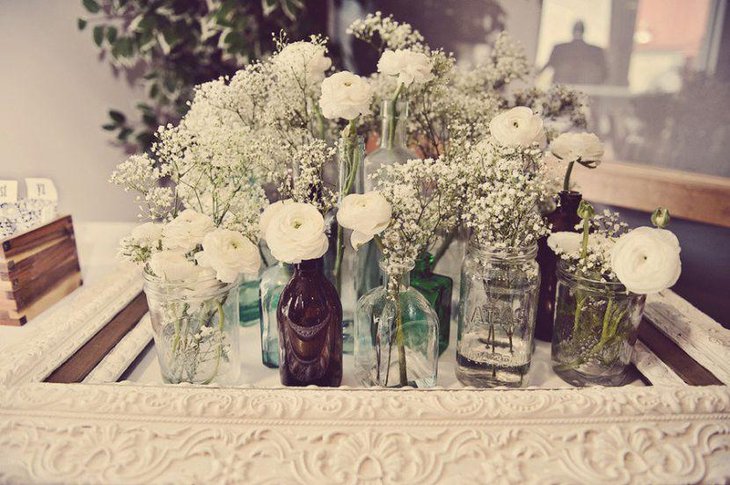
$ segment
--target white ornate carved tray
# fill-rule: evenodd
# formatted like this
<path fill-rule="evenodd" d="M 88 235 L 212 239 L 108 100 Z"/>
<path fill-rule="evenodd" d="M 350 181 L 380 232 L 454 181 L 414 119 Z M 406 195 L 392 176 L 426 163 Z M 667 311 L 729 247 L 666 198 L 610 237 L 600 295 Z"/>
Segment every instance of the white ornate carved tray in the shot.
<path fill-rule="evenodd" d="M 40 322 L 35 339 L 2 350 L 0 357 L 0 482 L 205 482 L 238 481 L 248 483 L 393 483 L 535 482 L 550 483 L 581 482 L 721 483 L 730 479 L 730 390 L 725 386 L 689 387 L 646 348 L 637 348 L 636 366 L 653 385 L 616 388 L 503 390 L 446 389 L 428 390 L 295 389 L 239 387 L 220 388 L 115 382 L 150 341 L 149 322 L 145 317 L 80 384 L 53 384 L 41 382 L 141 291 L 141 281 L 134 271 L 120 270 L 93 287 L 82 288 Z M 730 381 L 727 332 L 669 291 L 650 303 L 646 314 L 656 321 L 678 320 L 676 340 L 687 339 L 684 350 L 709 368 L 724 383 Z"/>

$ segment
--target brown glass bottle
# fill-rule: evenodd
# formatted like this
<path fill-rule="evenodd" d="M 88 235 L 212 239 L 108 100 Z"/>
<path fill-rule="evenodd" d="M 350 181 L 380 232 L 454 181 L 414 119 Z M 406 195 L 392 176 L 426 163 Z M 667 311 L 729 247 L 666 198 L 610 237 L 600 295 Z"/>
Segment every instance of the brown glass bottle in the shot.
<path fill-rule="evenodd" d="M 281 383 L 286 386 L 301 386 L 314 385 L 328 387 L 336 387 L 340 385 L 342 377 L 342 306 L 336 289 L 324 274 L 322 258 L 309 260 L 293 265 L 293 276 L 282 292 L 277 309 L 277 317 L 279 332 L 280 363 L 279 367 Z"/>
<path fill-rule="evenodd" d="M 540 340 L 548 342 L 552 341 L 554 311 L 557 279 L 556 270 L 558 258 L 552 250 L 547 246 L 547 237 L 543 237 L 538 242 L 538 248 L 537 261 L 540 267 L 541 281 L 537 310 L 535 337 Z M 566 231 L 571 232 L 579 232 L 575 227 L 581 220 L 577 213 L 578 206 L 582 198 L 582 193 L 571 191 L 560 191 L 559 196 L 559 205 L 554 212 L 547 216 L 547 220 L 551 227 L 552 232 Z"/>

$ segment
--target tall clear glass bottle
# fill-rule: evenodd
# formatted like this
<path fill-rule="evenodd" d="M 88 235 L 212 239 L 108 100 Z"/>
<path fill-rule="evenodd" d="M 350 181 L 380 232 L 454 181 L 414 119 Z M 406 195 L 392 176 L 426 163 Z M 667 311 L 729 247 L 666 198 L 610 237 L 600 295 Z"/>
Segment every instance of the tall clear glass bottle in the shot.
<path fill-rule="evenodd" d="M 404 387 L 409 386 L 423 388 L 436 386 L 438 363 L 438 316 L 423 295 L 410 285 L 410 267 L 397 275 L 383 277 L 383 285 L 372 290 L 358 301 L 355 329 L 355 374 L 363 386 Z"/>
<path fill-rule="evenodd" d="M 526 384 L 525 377 L 530 368 L 540 274 L 536 260 L 537 245 L 531 247 L 500 250 L 470 246 L 462 268 L 457 345 L 457 377 L 462 384 L 478 387 L 494 387 L 499 386 L 520 387 Z"/>
<path fill-rule="evenodd" d="M 403 163 L 418 156 L 407 148 L 407 141 L 406 130 L 408 122 L 408 103 L 406 97 L 401 95 L 396 103 L 391 100 L 383 101 L 381 113 L 382 120 L 379 147 L 365 157 L 363 178 L 365 192 L 376 189 L 372 177 L 380 168 L 395 164 Z M 381 281 L 379 267 L 381 255 L 376 245 L 372 241 L 358 251 L 356 279 L 355 286 L 358 300 L 369 291 L 379 286 Z"/>
<path fill-rule="evenodd" d="M 246 327 L 255 325 L 260 319 L 260 303 L 259 294 L 260 278 L 257 276 L 253 277 L 247 277 L 241 284 L 239 288 L 239 320 L 241 326 Z"/>
<path fill-rule="evenodd" d="M 262 363 L 266 366 L 272 368 L 278 368 L 279 362 L 278 330 L 276 313 L 282 291 L 293 275 L 291 266 L 284 263 L 278 263 L 266 269 L 261 275 L 260 294 L 260 320 Z"/>
<path fill-rule="evenodd" d="M 353 326 L 355 309 L 358 297 L 356 289 L 355 277 L 358 263 L 358 255 L 349 242 L 344 229 L 337 224 L 336 210 L 329 213 L 326 219 L 330 244 L 328 251 L 324 258 L 325 272 L 339 294 L 343 312 L 343 352 L 349 354 L 353 353 Z M 350 152 L 342 143 L 338 148 L 338 161 L 339 169 L 338 192 L 341 200 L 344 196 L 354 193 L 363 193 L 364 142 L 359 138 Z"/>

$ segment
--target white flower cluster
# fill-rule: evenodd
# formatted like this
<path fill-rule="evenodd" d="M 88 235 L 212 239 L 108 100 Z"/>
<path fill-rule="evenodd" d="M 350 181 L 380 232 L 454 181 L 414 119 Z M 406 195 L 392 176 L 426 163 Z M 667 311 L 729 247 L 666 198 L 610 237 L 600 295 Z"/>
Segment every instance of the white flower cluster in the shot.
<path fill-rule="evenodd" d="M 559 232 L 551 234 L 548 239 L 548 245 L 565 263 L 567 272 L 579 275 L 588 279 L 605 283 L 618 282 L 624 285 L 627 290 L 639 294 L 646 294 L 661 291 L 674 285 L 681 274 L 680 247 L 675 235 L 665 229 L 645 227 L 628 230 L 627 224 L 619 220 L 619 214 L 605 209 L 602 215 L 595 215 L 590 221 L 590 231 L 584 245 L 584 234 L 572 232 Z"/>
<path fill-rule="evenodd" d="M 452 229 L 458 222 L 458 206 L 462 196 L 463 182 L 457 167 L 446 163 L 442 160 L 424 159 L 413 159 L 403 164 L 386 166 L 377 173 L 375 178 L 377 191 L 388 201 L 392 209 L 391 222 L 379 235 L 382 246 L 384 270 L 391 275 L 398 275 L 411 268 L 420 252 L 427 250 L 439 235 Z"/>
<path fill-rule="evenodd" d="M 499 144 L 491 137 L 475 146 L 461 166 L 463 180 L 467 181 L 461 217 L 464 224 L 471 231 L 474 242 L 478 245 L 496 250 L 503 249 L 516 249 L 529 247 L 548 231 L 537 208 L 538 202 L 544 189 L 545 177 L 542 161 L 543 153 L 537 144 L 526 146 L 504 146 Z"/>
<path fill-rule="evenodd" d="M 387 49 L 405 49 L 422 50 L 424 47 L 424 38 L 418 31 L 414 30 L 410 24 L 404 23 L 400 23 L 394 20 L 392 15 L 384 17 L 379 10 L 373 14 L 369 14 L 363 19 L 357 19 L 347 29 L 348 34 L 371 44 L 381 52 Z"/>

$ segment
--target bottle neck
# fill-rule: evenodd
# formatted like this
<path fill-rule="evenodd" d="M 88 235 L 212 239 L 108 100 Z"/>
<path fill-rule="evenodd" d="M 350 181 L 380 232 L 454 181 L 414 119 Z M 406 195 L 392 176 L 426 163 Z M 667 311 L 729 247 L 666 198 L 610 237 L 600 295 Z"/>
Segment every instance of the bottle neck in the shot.
<path fill-rule="evenodd" d="M 520 248 L 494 248 L 470 244 L 469 251 L 470 256 L 484 262 L 492 261 L 499 262 L 515 262 L 515 263 L 534 260 L 537 254 L 537 244 Z"/>
<path fill-rule="evenodd" d="M 422 252 L 418 257 L 415 264 L 414 272 L 418 274 L 431 274 L 433 270 L 433 262 L 434 258 L 433 255 L 428 252 Z"/>
<path fill-rule="evenodd" d="M 323 258 L 318 258 L 316 259 L 306 260 L 302 261 L 294 266 L 295 273 L 300 274 L 323 274 Z"/>
<path fill-rule="evenodd" d="M 396 103 L 391 100 L 384 101 L 381 113 L 382 117 L 382 121 L 380 143 L 380 147 L 385 149 L 406 148 L 406 127 L 408 120 L 408 102 L 400 98 Z"/>
<path fill-rule="evenodd" d="M 399 284 L 399 291 L 404 291 L 410 287 L 410 271 L 406 271 L 397 275 L 389 275 L 382 271 L 382 275 L 383 287 L 388 288 L 392 285 Z"/>

